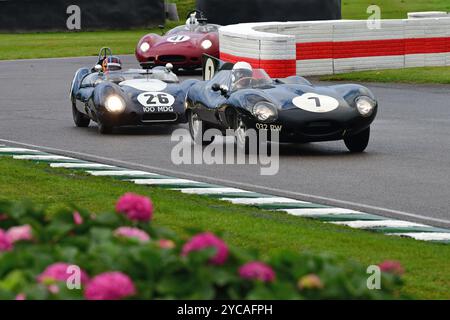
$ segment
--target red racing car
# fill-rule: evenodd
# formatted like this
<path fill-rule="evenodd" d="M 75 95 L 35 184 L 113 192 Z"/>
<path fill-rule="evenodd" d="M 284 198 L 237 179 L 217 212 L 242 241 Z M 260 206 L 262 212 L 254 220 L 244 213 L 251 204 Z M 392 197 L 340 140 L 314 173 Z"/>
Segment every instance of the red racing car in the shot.
<path fill-rule="evenodd" d="M 207 54 L 215 57 L 219 57 L 219 37 L 218 33 L 219 25 L 207 23 L 207 20 L 202 12 L 198 10 L 194 10 L 189 14 L 186 24 L 172 29 L 163 36 L 155 34 L 149 34 L 143 37 L 139 42 L 136 49 L 136 56 L 138 61 L 142 64 L 153 64 L 156 66 L 163 66 L 170 62 L 173 66 L 175 71 L 181 68 L 188 70 L 192 70 L 202 67 L 202 54 Z"/>

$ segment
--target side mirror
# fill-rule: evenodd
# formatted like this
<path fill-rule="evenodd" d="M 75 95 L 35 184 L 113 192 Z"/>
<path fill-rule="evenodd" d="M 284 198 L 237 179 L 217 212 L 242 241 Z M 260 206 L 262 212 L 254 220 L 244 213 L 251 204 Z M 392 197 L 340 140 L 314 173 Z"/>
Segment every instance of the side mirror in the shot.
<path fill-rule="evenodd" d="M 101 65 L 100 64 L 96 64 L 98 65 L 95 65 L 94 70 L 97 72 L 101 72 L 103 69 Z"/>
<path fill-rule="evenodd" d="M 229 90 L 229 88 L 225 85 L 221 85 L 220 87 L 220 91 L 222 95 L 226 96 L 228 94 Z"/>
<path fill-rule="evenodd" d="M 220 84 L 216 83 L 212 85 L 211 89 L 215 92 L 220 91 Z"/>
<path fill-rule="evenodd" d="M 211 89 L 216 92 L 220 91 L 221 95 L 227 95 L 229 91 L 229 88 L 225 85 L 221 85 L 217 83 L 216 83 L 212 85 Z"/>
<path fill-rule="evenodd" d="M 167 63 L 165 66 L 165 67 L 169 73 L 170 72 L 172 71 L 174 67 L 172 63 Z"/>

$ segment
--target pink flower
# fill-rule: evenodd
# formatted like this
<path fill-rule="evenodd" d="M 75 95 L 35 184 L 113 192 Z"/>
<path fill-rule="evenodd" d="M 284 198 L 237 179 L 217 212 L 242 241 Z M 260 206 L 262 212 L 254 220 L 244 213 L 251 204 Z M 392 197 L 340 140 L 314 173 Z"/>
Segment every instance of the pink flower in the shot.
<path fill-rule="evenodd" d="M 48 290 L 50 293 L 55 294 L 55 295 L 59 293 L 59 287 L 57 285 L 53 284 L 53 285 L 48 286 Z"/>
<path fill-rule="evenodd" d="M 309 274 L 301 278 L 298 283 L 298 288 L 301 290 L 316 289 L 320 289 L 324 288 L 324 286 L 321 280 L 317 275 L 313 274 Z"/>
<path fill-rule="evenodd" d="M 1 228 L 0 230 L 0 252 L 9 251 L 13 249 L 13 244 L 6 232 L 4 232 Z"/>
<path fill-rule="evenodd" d="M 86 299 L 91 300 L 118 300 L 135 295 L 136 291 L 135 287 L 131 279 L 127 275 L 120 272 L 109 272 L 98 275 L 91 280 L 87 286 L 85 291 L 85 295 Z"/>
<path fill-rule="evenodd" d="M 394 274 L 400 276 L 404 274 L 404 269 L 399 261 L 393 261 L 387 260 L 379 264 L 379 266 L 382 272 L 384 272 Z"/>
<path fill-rule="evenodd" d="M 210 259 L 210 263 L 217 265 L 221 265 L 225 263 L 229 255 L 229 251 L 227 245 L 219 238 L 212 233 L 203 233 L 195 236 L 187 243 L 183 246 L 182 253 L 183 256 L 187 256 L 190 252 L 195 251 L 200 251 L 209 248 L 216 248 L 216 255 Z"/>
<path fill-rule="evenodd" d="M 116 207 L 116 211 L 120 213 L 125 214 L 130 220 L 135 221 L 139 221 L 146 222 L 151 220 L 153 215 L 153 204 L 149 198 L 131 193 L 127 193 L 118 200 Z"/>
<path fill-rule="evenodd" d="M 37 279 L 39 283 L 53 282 L 55 281 L 64 282 L 75 273 L 69 268 L 73 265 L 67 263 L 59 262 L 48 266 L 44 271 L 44 272 L 39 275 Z M 90 280 L 86 272 L 80 269 L 80 278 L 81 284 L 85 284 Z"/>
<path fill-rule="evenodd" d="M 144 231 L 141 230 L 137 228 L 127 227 L 121 227 L 117 229 L 114 232 L 115 235 L 120 237 L 133 238 L 141 241 L 142 242 L 148 242 L 150 239 L 149 235 Z"/>
<path fill-rule="evenodd" d="M 20 301 L 26 300 L 26 295 L 23 293 L 18 293 L 20 294 L 16 295 L 15 300 Z"/>
<path fill-rule="evenodd" d="M 241 278 L 251 280 L 259 280 L 263 282 L 273 282 L 275 279 L 275 273 L 271 267 L 264 263 L 256 261 L 250 262 L 244 265 L 239 268 L 239 274 Z"/>
<path fill-rule="evenodd" d="M 172 240 L 162 239 L 158 241 L 159 248 L 164 249 L 172 249 L 176 247 L 175 243 Z"/>
<path fill-rule="evenodd" d="M 77 225 L 82 225 L 83 223 L 83 219 L 79 212 L 75 211 L 73 214 L 74 223 Z"/>
<path fill-rule="evenodd" d="M 7 232 L 7 235 L 11 242 L 14 243 L 20 241 L 27 241 L 32 240 L 33 236 L 32 235 L 32 229 L 30 225 L 22 225 L 24 226 L 19 226 L 10 228 Z"/>

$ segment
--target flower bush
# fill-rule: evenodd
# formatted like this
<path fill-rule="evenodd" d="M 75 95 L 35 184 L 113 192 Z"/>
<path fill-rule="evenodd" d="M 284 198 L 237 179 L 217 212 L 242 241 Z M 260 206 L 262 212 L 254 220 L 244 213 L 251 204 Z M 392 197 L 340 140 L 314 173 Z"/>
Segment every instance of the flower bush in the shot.
<path fill-rule="evenodd" d="M 156 226 L 151 222 L 154 213 L 153 205 L 150 199 L 135 194 L 126 194 L 117 201 L 116 211 L 94 214 L 80 208 L 49 213 L 45 209 L 28 202 L 0 202 L 0 299 L 77 299 L 100 300 L 135 299 L 380 299 L 403 298 L 398 292 L 402 284 L 401 276 L 404 271 L 399 262 L 387 261 L 379 264 L 382 274 L 382 290 L 368 290 L 366 267 L 354 262 L 329 256 L 306 253 L 282 252 L 268 257 L 254 250 L 243 250 L 229 245 L 218 235 L 210 232 L 180 236 L 169 230 Z"/>

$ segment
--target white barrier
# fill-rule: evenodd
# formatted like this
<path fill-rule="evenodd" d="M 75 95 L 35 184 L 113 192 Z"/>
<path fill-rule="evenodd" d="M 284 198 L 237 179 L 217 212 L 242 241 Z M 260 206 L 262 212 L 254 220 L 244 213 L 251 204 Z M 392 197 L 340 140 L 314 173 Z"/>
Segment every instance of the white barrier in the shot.
<path fill-rule="evenodd" d="M 272 77 L 284 77 L 296 74 L 301 75 L 320 75 L 362 70 L 430 66 L 450 66 L 450 17 L 441 17 L 437 18 L 420 18 L 397 20 L 381 20 L 380 29 L 370 29 L 366 20 L 344 20 L 301 22 L 280 22 L 241 24 L 228 26 L 220 28 L 220 46 L 221 58 L 226 61 L 234 62 L 242 60 L 247 61 L 256 67 L 264 68 Z"/>

